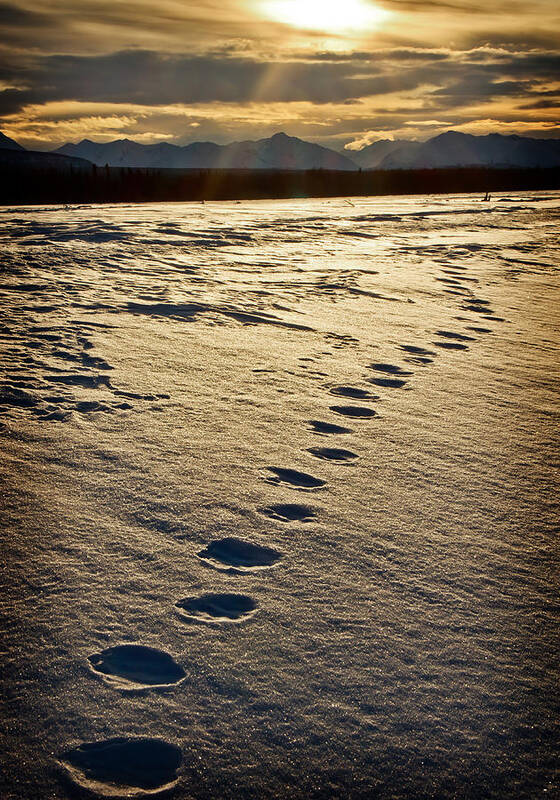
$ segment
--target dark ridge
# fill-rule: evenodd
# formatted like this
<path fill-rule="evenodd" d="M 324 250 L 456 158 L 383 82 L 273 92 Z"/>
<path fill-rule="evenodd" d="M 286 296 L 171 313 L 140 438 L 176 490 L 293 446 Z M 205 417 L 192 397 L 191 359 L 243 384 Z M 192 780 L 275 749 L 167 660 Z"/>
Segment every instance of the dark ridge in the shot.
<path fill-rule="evenodd" d="M 172 788 L 178 781 L 177 773 L 182 763 L 182 754 L 179 747 L 161 740 L 134 738 L 115 738 L 104 741 L 83 744 L 63 754 L 60 761 L 77 784 L 101 796 L 115 796 L 139 797 Z"/>
<path fill-rule="evenodd" d="M 336 435 L 352 433 L 352 429 L 326 422 L 314 420 L 310 420 L 309 423 L 315 433 L 324 434 L 332 434 Z"/>
<path fill-rule="evenodd" d="M 184 678 L 186 674 L 182 667 L 176 663 L 170 655 L 154 648 L 140 645 L 122 645 L 109 648 L 88 658 L 92 670 L 103 676 L 106 682 L 118 688 L 132 688 L 132 689 L 175 685 Z"/>
<path fill-rule="evenodd" d="M 266 468 L 273 473 L 273 477 L 268 477 L 267 480 L 273 483 L 286 483 L 300 489 L 310 489 L 319 488 L 325 485 L 324 481 L 306 473 L 290 469 L 273 467 Z"/>
<path fill-rule="evenodd" d="M 251 598 L 245 595 L 237 594 L 217 594 L 210 593 L 197 597 L 186 598 L 177 602 L 176 606 L 180 611 L 182 616 L 186 618 L 204 622 L 240 621 L 251 616 L 257 608 L 257 603 Z"/>
<path fill-rule="evenodd" d="M 81 357 L 82 362 L 84 366 L 100 370 L 110 370 L 114 369 L 111 365 L 106 362 L 103 358 L 91 356 L 84 352 Z"/>
<path fill-rule="evenodd" d="M 330 409 L 336 413 L 346 416 L 356 418 L 371 418 L 375 416 L 377 412 L 369 408 L 356 406 L 331 406 Z"/>
<path fill-rule="evenodd" d="M 129 312 L 136 314 L 146 314 L 152 316 L 160 316 L 183 320 L 194 320 L 199 313 L 213 313 L 220 314 L 246 324 L 267 324 L 296 330 L 307 331 L 313 330 L 307 326 L 282 320 L 272 315 L 263 314 L 259 315 L 231 308 L 197 303 L 161 303 L 145 304 L 130 302 L 126 305 Z"/>
<path fill-rule="evenodd" d="M 200 559 L 218 568 L 229 567 L 236 568 L 242 571 L 254 569 L 260 569 L 271 566 L 281 558 L 281 553 L 271 548 L 253 544 L 233 537 L 229 537 L 213 541 L 204 549 L 197 554 Z"/>
<path fill-rule="evenodd" d="M 96 401 L 81 401 L 76 404 L 76 410 L 82 413 L 87 413 L 95 411 L 107 410 L 107 406 L 100 403 Z"/>
<path fill-rule="evenodd" d="M 332 460 L 342 462 L 349 462 L 359 457 L 358 455 L 349 450 L 334 448 L 309 448 L 308 451 L 313 455 L 318 458 L 326 460 Z"/>
<path fill-rule="evenodd" d="M 39 404 L 39 400 L 21 389 L 13 388 L 9 388 L 0 395 L 0 406 L 8 406 L 24 408 L 31 408 L 36 406 Z"/>
<path fill-rule="evenodd" d="M 307 522 L 312 520 L 317 514 L 311 506 L 299 504 L 276 504 L 259 509 L 261 513 L 273 519 L 284 521 L 284 522 L 295 521 Z"/>
<path fill-rule="evenodd" d="M 46 380 L 71 386 L 81 386 L 85 388 L 98 388 L 101 386 L 110 386 L 109 376 L 100 375 L 84 375 L 75 374 L 71 375 L 47 375 Z"/>

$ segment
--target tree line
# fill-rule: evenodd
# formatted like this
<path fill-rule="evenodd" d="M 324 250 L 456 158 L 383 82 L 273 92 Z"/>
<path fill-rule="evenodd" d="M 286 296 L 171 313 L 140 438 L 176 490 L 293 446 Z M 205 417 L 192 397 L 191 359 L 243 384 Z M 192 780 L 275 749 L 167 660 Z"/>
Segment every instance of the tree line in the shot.
<path fill-rule="evenodd" d="M 551 190 L 560 188 L 560 169 L 509 169 L 463 168 L 416 170 L 331 171 L 326 170 L 288 171 L 274 170 L 158 169 L 103 167 L 58 169 L 2 165 L 0 172 L 0 204 L 46 204 L 113 203 L 278 199 L 317 197 L 463 193 L 487 193 L 526 190 Z"/>

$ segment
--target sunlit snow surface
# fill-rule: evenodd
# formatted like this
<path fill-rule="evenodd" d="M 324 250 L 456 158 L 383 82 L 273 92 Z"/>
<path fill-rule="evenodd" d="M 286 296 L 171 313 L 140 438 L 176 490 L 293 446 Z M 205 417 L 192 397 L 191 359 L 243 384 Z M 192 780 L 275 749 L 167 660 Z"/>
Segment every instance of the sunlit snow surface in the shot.
<path fill-rule="evenodd" d="M 373 798 L 396 800 L 558 797 L 558 427 L 560 194 L 522 194 L 482 202 L 477 196 L 159 205 L 0 209 L 2 523 L 4 591 L 2 767 L 0 793 L 3 800 L 83 797 L 81 785 L 101 796 L 136 796 L 163 788 L 182 799 Z M 137 784 L 138 752 L 170 764 Z M 89 666 L 107 650 L 113 657 L 116 679 L 101 680 Z M 141 692 L 120 685 L 141 676 Z M 132 759 L 127 782 L 115 775 Z M 106 752 L 118 754 L 108 768 Z"/>

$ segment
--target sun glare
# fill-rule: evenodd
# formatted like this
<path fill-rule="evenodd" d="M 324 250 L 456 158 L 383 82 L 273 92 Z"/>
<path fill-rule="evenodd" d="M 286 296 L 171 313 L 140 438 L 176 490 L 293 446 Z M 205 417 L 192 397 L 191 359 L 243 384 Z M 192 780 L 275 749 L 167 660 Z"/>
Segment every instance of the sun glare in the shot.
<path fill-rule="evenodd" d="M 388 12 L 381 8 L 374 5 L 366 0 L 265 0 L 262 4 L 264 11 L 268 17 L 276 21 L 284 23 L 294 27 L 333 33 L 344 32 L 366 32 L 377 27 L 381 22 L 389 16 Z"/>

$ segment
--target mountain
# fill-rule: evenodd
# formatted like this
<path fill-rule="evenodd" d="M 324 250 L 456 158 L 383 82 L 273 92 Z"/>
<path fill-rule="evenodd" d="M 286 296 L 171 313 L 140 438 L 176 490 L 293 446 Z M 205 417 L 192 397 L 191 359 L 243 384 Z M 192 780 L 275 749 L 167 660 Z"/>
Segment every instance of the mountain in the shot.
<path fill-rule="evenodd" d="M 183 152 L 184 148 L 166 143 L 162 143 L 151 145 L 143 145 L 127 139 L 118 140 L 107 143 L 98 143 L 85 139 L 77 144 L 66 144 L 54 152 L 68 156 L 84 158 L 99 166 L 129 167 L 170 168 L 186 168 L 199 165 Z M 196 156 L 200 153 L 202 162 L 207 160 L 207 149 L 203 144 L 201 148 L 197 148 Z M 208 144 L 211 152 L 217 145 Z"/>
<path fill-rule="evenodd" d="M 380 169 L 418 169 L 441 168 L 463 166 L 467 167 L 514 168 L 560 167 L 560 139 L 536 139 L 514 135 L 491 134 L 484 136 L 476 136 L 453 131 L 449 131 L 433 138 L 424 143 L 408 143 L 384 157 L 378 165 Z"/>
<path fill-rule="evenodd" d="M 236 142 L 226 145 L 220 145 L 210 142 L 196 142 L 183 147 L 166 143 L 145 145 L 126 139 L 105 143 L 96 143 L 86 139 L 78 144 L 67 144 L 54 152 L 58 154 L 87 160 L 99 166 L 104 166 L 163 169 L 172 168 L 189 169 L 207 169 L 212 168 L 258 170 L 296 170 L 319 169 L 332 170 L 381 169 L 385 170 L 441 168 L 452 167 L 527 168 L 560 166 L 560 139 L 536 139 L 514 135 L 506 136 L 498 134 L 479 136 L 450 131 L 423 142 L 404 140 L 380 140 L 358 151 L 346 151 L 342 153 L 281 133 L 261 140 Z M 20 148 L 14 141 L 11 146 Z"/>
<path fill-rule="evenodd" d="M 290 137 L 283 133 L 278 133 L 270 138 L 245 142 L 235 143 L 226 146 L 220 155 L 219 167 L 230 168 L 300 170 L 311 169 L 344 170 L 356 170 L 356 165 L 351 159 L 325 147 L 304 141 L 295 137 Z"/>
<path fill-rule="evenodd" d="M 86 170 L 91 172 L 93 165 L 88 161 L 81 158 L 69 157 L 54 153 L 49 153 L 4 147 L 0 148 L 0 168 L 7 171 L 20 170 L 26 170 L 30 169 L 35 170 L 45 169 L 65 172 Z"/>
<path fill-rule="evenodd" d="M 0 168 L 6 171 L 36 169 L 54 169 L 58 171 L 85 170 L 92 170 L 92 164 L 82 158 L 69 157 L 61 154 L 27 150 L 10 138 L 0 132 Z"/>
<path fill-rule="evenodd" d="M 407 140 L 379 140 L 357 151 L 353 150 L 344 152 L 359 167 L 365 169 L 376 169 L 385 157 L 404 147 L 411 147 L 409 148 L 419 147 L 421 143 Z"/>
<path fill-rule="evenodd" d="M 126 167 L 165 168 L 283 169 L 288 170 L 322 169 L 339 170 L 355 170 L 356 166 L 351 159 L 332 150 L 282 133 L 278 133 L 271 137 L 255 141 L 236 142 L 228 145 L 219 145 L 209 142 L 198 142 L 182 147 L 166 143 L 144 145 L 125 139 L 107 143 L 95 143 L 87 139 L 77 144 L 66 144 L 54 152 L 64 155 L 85 158 L 100 166 L 104 165 Z"/>
<path fill-rule="evenodd" d="M 7 136 L 0 132 L 0 149 L 7 149 L 11 150 L 24 151 L 25 149 L 15 141 Z"/>

